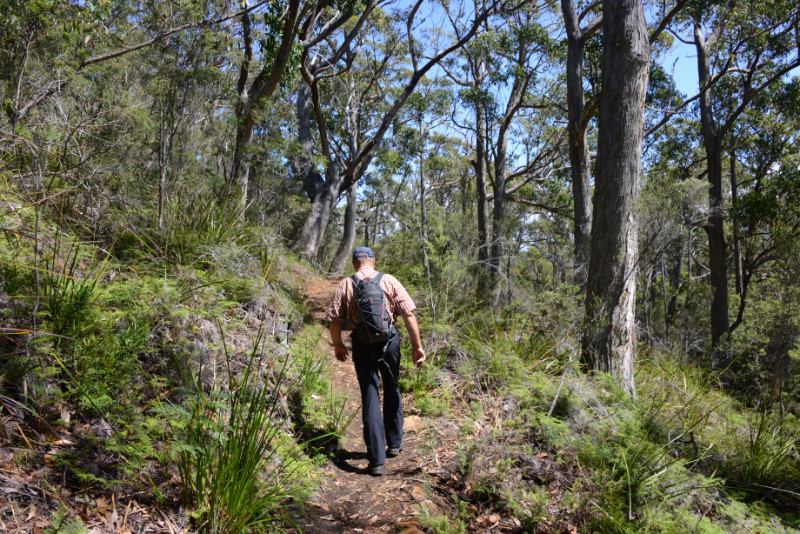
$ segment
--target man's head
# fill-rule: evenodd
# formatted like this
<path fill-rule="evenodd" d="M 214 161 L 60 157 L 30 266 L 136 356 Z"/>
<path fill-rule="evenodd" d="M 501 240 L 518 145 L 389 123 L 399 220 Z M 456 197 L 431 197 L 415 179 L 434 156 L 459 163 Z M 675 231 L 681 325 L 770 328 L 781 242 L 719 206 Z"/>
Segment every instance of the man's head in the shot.
<path fill-rule="evenodd" d="M 375 262 L 375 258 L 372 250 L 368 247 L 357 247 L 353 252 L 353 265 L 356 270 L 366 265 L 374 266 Z"/>

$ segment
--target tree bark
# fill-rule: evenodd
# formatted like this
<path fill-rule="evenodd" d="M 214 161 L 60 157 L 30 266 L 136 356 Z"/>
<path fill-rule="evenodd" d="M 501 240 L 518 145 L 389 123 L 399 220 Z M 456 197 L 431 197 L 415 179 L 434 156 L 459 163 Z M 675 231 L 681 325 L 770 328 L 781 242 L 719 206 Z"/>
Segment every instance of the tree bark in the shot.
<path fill-rule="evenodd" d="M 339 195 L 339 189 L 333 190 L 333 188 L 325 187 L 318 197 L 312 204 L 312 208 L 306 220 L 300 235 L 296 243 L 295 248 L 304 258 L 314 258 L 322 244 L 323 238 Z"/>
<path fill-rule="evenodd" d="M 169 166 L 168 157 L 169 159 L 167 137 L 165 134 L 166 125 L 165 124 L 164 112 L 162 109 L 160 114 L 159 135 L 159 183 L 158 206 L 158 230 L 161 231 L 164 229 L 164 209 L 166 198 L 166 189 L 167 175 Z"/>
<path fill-rule="evenodd" d="M 741 296 L 743 292 L 743 270 L 741 249 L 740 236 L 740 226 L 738 218 L 734 217 L 732 227 L 733 235 L 734 259 L 735 273 L 736 293 Z M 732 147 L 729 154 L 730 162 L 731 198 L 732 204 L 735 210 L 738 204 L 738 182 L 736 174 L 736 151 Z"/>
<path fill-rule="evenodd" d="M 499 127 L 494 164 L 494 192 L 492 218 L 492 241 L 491 268 L 495 293 L 497 292 L 505 253 L 505 228 L 504 224 L 506 201 L 506 192 L 507 178 L 506 174 L 507 164 L 508 136 L 510 127 L 520 99 L 523 97 L 524 75 L 517 74 L 514 83 L 505 114 Z M 499 302 L 497 293 L 494 302 Z"/>
<path fill-rule="evenodd" d="M 508 181 L 507 172 L 508 160 L 508 141 L 510 128 L 517 112 L 521 109 L 530 78 L 530 73 L 525 71 L 525 65 L 527 60 L 529 43 L 521 43 L 517 53 L 515 74 L 511 92 L 507 102 L 505 111 L 499 125 L 494 165 L 494 199 L 492 225 L 492 267 L 495 303 L 500 303 L 502 299 L 500 279 L 501 279 L 505 255 L 506 228 L 505 223 L 506 194 Z"/>
<path fill-rule="evenodd" d="M 234 153 L 231 175 L 232 188 L 231 195 L 234 199 L 236 208 L 243 214 L 247 204 L 248 191 L 249 185 L 249 173 L 250 169 L 249 162 L 248 148 L 252 140 L 253 129 L 254 125 L 254 117 L 252 113 L 241 116 L 245 112 L 239 111 L 240 119 L 237 124 Z"/>
<path fill-rule="evenodd" d="M 424 165 L 425 147 L 424 141 L 419 154 L 419 160 L 418 164 L 420 193 L 419 197 L 420 213 L 419 226 L 423 257 L 423 264 L 425 268 L 429 287 L 429 296 L 434 328 L 436 323 L 436 306 L 432 284 L 432 280 L 430 264 L 430 259 L 428 253 L 427 214 L 427 209 L 426 205 L 427 197 L 427 191 L 425 179 Z M 424 140 L 426 137 L 427 130 L 422 123 L 422 118 L 420 115 L 419 125 L 420 137 Z"/>
<path fill-rule="evenodd" d="M 478 248 L 478 256 L 482 266 L 489 270 L 489 221 L 488 217 L 489 207 L 487 187 L 486 148 L 486 133 L 485 112 L 483 102 L 477 102 L 476 107 L 476 158 L 473 163 L 476 179 L 477 206 Z"/>
<path fill-rule="evenodd" d="M 595 198 L 586 295 L 586 325 L 582 341 L 582 361 L 588 368 L 612 373 L 622 389 L 635 396 L 635 384 L 633 372 L 636 349 L 635 307 L 636 303 L 636 274 L 638 259 L 638 225 L 636 210 L 640 189 L 641 158 L 644 127 L 644 106 L 649 72 L 650 48 L 642 0 L 605 0 L 603 7 L 603 51 L 602 94 L 599 111 L 598 157 L 596 164 Z"/>
<path fill-rule="evenodd" d="M 577 267 L 576 271 L 583 283 L 585 276 L 585 265 L 588 258 L 592 221 L 592 211 L 590 157 L 587 141 L 586 119 L 584 118 L 585 102 L 583 83 L 583 65 L 585 40 L 599 27 L 596 18 L 585 31 L 580 28 L 580 23 L 573 0 L 562 0 L 561 5 L 567 32 L 567 95 L 570 167 L 574 208 L 574 251 Z"/>
<path fill-rule="evenodd" d="M 707 40 L 703 39 L 700 24 L 695 22 L 695 41 L 700 89 L 703 91 L 699 100 L 701 119 L 701 131 L 707 164 L 707 177 L 709 184 L 709 214 L 705 228 L 709 242 L 709 258 L 710 282 L 712 289 L 711 322 L 711 334 L 712 346 L 716 347 L 729 328 L 728 289 L 726 247 L 724 231 L 724 202 L 722 184 L 722 152 L 721 139 L 715 123 L 712 102 L 712 90 L 710 86 L 710 64 L 709 49 L 720 33 L 716 32 Z M 723 364 L 716 355 L 713 365 Z"/>
<path fill-rule="evenodd" d="M 347 203 L 345 211 L 343 235 L 331 266 L 330 272 L 340 275 L 343 273 L 355 241 L 356 231 L 357 205 L 357 182 L 352 182 L 347 191 Z M 355 81 L 350 79 L 350 95 L 346 108 L 346 121 L 348 136 L 348 145 L 351 154 L 355 154 L 359 151 L 361 134 L 359 126 L 361 118 L 360 113 L 361 106 L 354 102 L 355 94 Z M 335 166 L 335 162 L 330 156 L 330 151 L 326 150 L 329 166 Z M 368 226 L 368 221 L 364 226 Z"/>
<path fill-rule="evenodd" d="M 313 161 L 313 141 L 311 125 L 311 115 L 313 107 L 311 88 L 305 80 L 301 80 L 298 91 L 296 112 L 298 120 L 298 136 L 301 146 L 301 152 L 298 158 L 298 172 L 302 178 L 303 188 L 310 200 L 314 201 L 324 186 L 324 180 L 315 167 Z"/>
<path fill-rule="evenodd" d="M 348 259 L 350 259 L 355 241 L 356 233 L 357 203 L 357 183 L 353 183 L 349 188 L 347 192 L 347 205 L 345 210 L 344 221 L 343 235 L 336 253 L 329 269 L 330 273 L 339 276 L 344 272 Z"/>

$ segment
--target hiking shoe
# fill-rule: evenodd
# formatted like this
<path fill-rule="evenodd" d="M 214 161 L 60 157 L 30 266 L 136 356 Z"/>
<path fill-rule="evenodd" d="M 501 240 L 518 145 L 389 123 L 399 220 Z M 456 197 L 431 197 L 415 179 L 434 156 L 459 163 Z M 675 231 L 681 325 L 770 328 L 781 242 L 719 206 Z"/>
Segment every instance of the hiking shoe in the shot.
<path fill-rule="evenodd" d="M 384 472 L 384 464 L 374 464 L 370 462 L 367 468 L 368 474 L 376 477 L 383 476 Z"/>
<path fill-rule="evenodd" d="M 403 447 L 402 442 L 399 446 L 395 447 L 391 447 L 387 449 L 386 456 L 390 458 L 392 458 L 396 457 L 403 451 Z"/>

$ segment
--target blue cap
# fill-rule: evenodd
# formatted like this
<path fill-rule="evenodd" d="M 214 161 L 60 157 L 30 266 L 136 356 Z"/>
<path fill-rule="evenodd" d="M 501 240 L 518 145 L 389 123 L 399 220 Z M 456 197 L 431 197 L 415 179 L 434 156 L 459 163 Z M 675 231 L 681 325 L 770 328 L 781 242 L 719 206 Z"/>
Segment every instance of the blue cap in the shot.
<path fill-rule="evenodd" d="M 374 258 L 373 251 L 368 247 L 357 247 L 353 252 L 353 260 L 364 258 Z"/>

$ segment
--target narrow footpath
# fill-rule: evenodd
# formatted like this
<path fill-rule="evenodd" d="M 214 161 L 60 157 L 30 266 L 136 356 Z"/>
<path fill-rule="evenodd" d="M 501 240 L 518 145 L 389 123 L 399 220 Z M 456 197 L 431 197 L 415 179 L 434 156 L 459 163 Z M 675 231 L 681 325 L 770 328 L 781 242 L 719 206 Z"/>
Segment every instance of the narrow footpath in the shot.
<path fill-rule="evenodd" d="M 333 362 L 331 378 L 334 392 L 347 396 L 346 409 L 349 413 L 358 412 L 351 423 L 341 444 L 339 453 L 326 466 L 321 485 L 314 494 L 307 509 L 295 519 L 301 532 L 309 534 L 341 532 L 392 532 L 410 534 L 420 533 L 418 517 L 422 514 L 441 515 L 452 507 L 454 490 L 449 488 L 445 484 L 456 480 L 457 453 L 452 445 L 457 432 L 456 422 L 440 418 L 428 421 L 409 412 L 407 399 L 403 398 L 406 408 L 404 450 L 397 458 L 387 458 L 384 477 L 372 477 L 366 473 L 367 461 L 362 435 L 359 390 L 351 359 L 343 363 L 334 360 L 332 342 L 326 327 L 325 336 L 319 350 L 327 350 Z M 328 278 L 312 282 L 307 289 L 308 301 L 316 321 L 324 322 L 325 311 L 333 296 L 339 278 Z"/>

